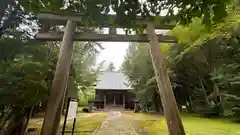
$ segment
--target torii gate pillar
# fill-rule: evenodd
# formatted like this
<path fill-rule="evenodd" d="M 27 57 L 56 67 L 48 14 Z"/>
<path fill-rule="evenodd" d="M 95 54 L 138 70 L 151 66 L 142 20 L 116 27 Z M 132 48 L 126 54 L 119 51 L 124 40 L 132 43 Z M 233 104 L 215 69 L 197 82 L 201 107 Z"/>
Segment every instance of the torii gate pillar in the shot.
<path fill-rule="evenodd" d="M 63 110 L 62 109 L 63 100 L 65 93 L 65 89 L 67 85 L 69 74 L 72 59 L 73 47 L 73 37 L 75 30 L 76 23 L 72 22 L 73 21 L 68 21 L 65 28 L 59 55 L 57 64 L 53 81 L 52 86 L 52 88 L 48 102 L 46 111 L 42 128 L 41 133 L 41 135 L 56 135 L 58 130 L 58 127 L 60 122 L 59 117 L 60 119 L 61 111 L 59 114 L 59 107 L 61 107 L 60 110 Z"/>
<path fill-rule="evenodd" d="M 165 61 L 165 59 L 163 53 L 161 53 L 160 48 L 155 31 L 154 25 L 152 23 L 148 23 L 147 26 L 148 37 L 150 42 L 149 45 L 149 49 L 151 56 L 153 66 L 155 71 L 156 79 L 158 86 L 164 111 L 164 116 L 165 116 L 168 128 L 169 135 L 185 135 L 184 127 L 183 126 L 177 105 L 175 99 L 167 71 L 167 67 Z"/>

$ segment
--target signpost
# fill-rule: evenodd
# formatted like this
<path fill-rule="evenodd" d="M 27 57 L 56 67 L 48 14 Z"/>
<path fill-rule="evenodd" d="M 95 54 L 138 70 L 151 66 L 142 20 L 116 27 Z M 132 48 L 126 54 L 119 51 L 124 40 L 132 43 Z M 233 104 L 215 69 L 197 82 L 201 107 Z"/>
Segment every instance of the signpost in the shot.
<path fill-rule="evenodd" d="M 62 135 L 64 135 L 65 130 L 66 126 L 66 124 L 67 120 L 71 120 L 73 119 L 72 134 L 72 135 L 74 134 L 74 130 L 76 121 L 76 117 L 78 105 L 78 103 L 77 99 L 73 98 L 69 98 L 67 104 L 67 110 L 66 110 L 64 122 L 62 131 Z"/>

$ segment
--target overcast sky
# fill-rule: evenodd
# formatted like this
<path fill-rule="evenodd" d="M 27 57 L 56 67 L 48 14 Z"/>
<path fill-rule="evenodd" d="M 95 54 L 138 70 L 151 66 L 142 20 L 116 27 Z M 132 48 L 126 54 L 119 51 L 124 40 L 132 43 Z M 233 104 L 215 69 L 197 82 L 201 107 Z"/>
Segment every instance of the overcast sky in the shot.
<path fill-rule="evenodd" d="M 110 62 L 113 62 L 117 70 L 118 70 L 122 63 L 124 59 L 125 53 L 126 55 L 126 50 L 128 47 L 130 43 L 128 42 L 99 42 L 102 46 L 104 49 L 105 50 L 101 50 L 100 54 L 97 58 L 97 64 L 98 64 L 104 60 L 107 62 L 106 64 Z M 167 34 L 168 30 L 155 30 L 157 34 Z M 117 29 L 117 33 L 120 34 L 125 34 L 124 30 L 122 29 Z M 108 32 L 108 29 L 104 29 L 103 32 L 105 34 L 109 33 Z"/>
<path fill-rule="evenodd" d="M 97 43 L 101 43 L 101 44 L 104 49 L 102 50 L 97 58 L 97 64 L 98 64 L 105 60 L 107 62 L 104 64 L 108 64 L 109 62 L 113 62 L 115 67 L 116 67 L 116 70 L 118 70 L 122 63 L 123 62 L 126 51 L 129 45 L 129 42 L 99 42 Z M 125 34 L 124 30 L 119 28 L 117 28 L 117 34 Z M 105 34 L 108 34 L 108 29 L 103 29 L 103 31 L 101 31 Z"/>
<path fill-rule="evenodd" d="M 130 42 L 100 42 L 98 43 L 102 43 L 101 44 L 104 49 L 102 50 L 97 58 L 97 62 L 98 64 L 104 60 L 106 60 L 106 62 L 113 62 L 115 67 L 116 67 L 117 71 L 118 70 L 122 63 L 123 62 L 126 51 L 127 47 L 128 49 L 129 43 Z"/>

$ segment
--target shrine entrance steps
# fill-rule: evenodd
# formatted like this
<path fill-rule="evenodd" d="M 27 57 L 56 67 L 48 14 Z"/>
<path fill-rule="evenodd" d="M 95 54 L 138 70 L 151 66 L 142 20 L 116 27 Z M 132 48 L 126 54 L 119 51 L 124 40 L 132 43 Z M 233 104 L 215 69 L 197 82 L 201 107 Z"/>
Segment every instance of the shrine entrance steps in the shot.
<path fill-rule="evenodd" d="M 108 111 L 106 112 L 113 111 L 120 111 L 121 112 L 125 110 L 123 106 L 115 106 L 115 107 L 111 105 L 107 105 L 106 107 L 105 105 L 104 111 Z"/>

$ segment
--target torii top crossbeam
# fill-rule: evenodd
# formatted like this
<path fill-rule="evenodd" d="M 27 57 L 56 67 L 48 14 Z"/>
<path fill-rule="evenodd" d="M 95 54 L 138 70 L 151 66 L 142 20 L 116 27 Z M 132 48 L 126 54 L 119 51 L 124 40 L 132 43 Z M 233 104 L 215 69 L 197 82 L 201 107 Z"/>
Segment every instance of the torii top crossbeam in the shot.
<path fill-rule="evenodd" d="M 94 26 L 94 25 L 87 27 L 106 27 L 111 29 L 108 34 L 98 34 L 93 32 L 89 33 L 75 33 L 74 37 L 74 41 L 102 41 L 121 42 L 149 42 L 149 41 L 146 34 L 138 35 L 121 35 L 117 34 L 116 29 L 117 28 L 123 28 L 123 26 L 116 25 L 113 29 L 112 25 L 107 21 L 110 19 L 114 21 L 117 17 L 114 15 L 103 15 L 102 18 L 103 21 L 98 24 L 98 26 Z M 83 26 L 84 28 L 84 23 L 83 16 L 79 15 L 69 15 L 71 16 L 53 14 L 49 13 L 40 13 L 38 16 L 40 23 L 50 25 L 65 25 L 68 20 L 74 21 L 79 26 Z M 42 34 L 41 32 L 36 35 L 36 39 L 42 40 L 53 41 L 58 41 L 62 40 L 63 34 L 63 32 L 48 32 L 44 31 Z M 159 34 L 158 37 L 158 41 L 160 42 L 171 43 L 175 43 L 176 39 L 172 36 Z M 171 20 L 171 24 L 166 24 L 159 22 L 155 22 L 154 25 L 156 29 L 172 29 L 174 26 L 175 22 Z M 145 20 L 140 17 L 138 17 L 136 21 L 136 24 L 141 26 L 146 25 L 149 21 Z M 165 18 L 161 17 L 156 18 L 159 20 L 163 20 Z"/>
<path fill-rule="evenodd" d="M 61 15 L 50 13 L 40 13 L 38 16 L 38 17 L 42 23 L 47 23 L 53 25 L 65 25 L 68 20 L 71 20 L 77 23 L 78 25 L 83 26 L 84 24 L 84 20 L 83 15 Z M 169 17 L 168 18 L 163 16 L 154 17 L 156 18 L 154 19 L 159 21 L 153 22 L 156 29 L 171 29 L 176 25 L 176 21 Z M 117 17 L 116 15 L 102 15 L 101 18 L 102 22 L 98 22 L 98 26 L 103 27 L 110 27 L 112 24 L 109 23 L 109 20 L 111 20 L 113 24 L 114 23 Z M 148 22 L 148 20 L 144 19 L 139 16 L 136 19 L 136 24 L 139 25 L 146 25 Z M 115 23 L 115 27 L 119 28 L 123 28 L 123 26 L 117 25 Z M 169 21 L 166 22 L 162 21 L 165 19 Z M 92 25 L 94 25 L 93 23 Z"/>

